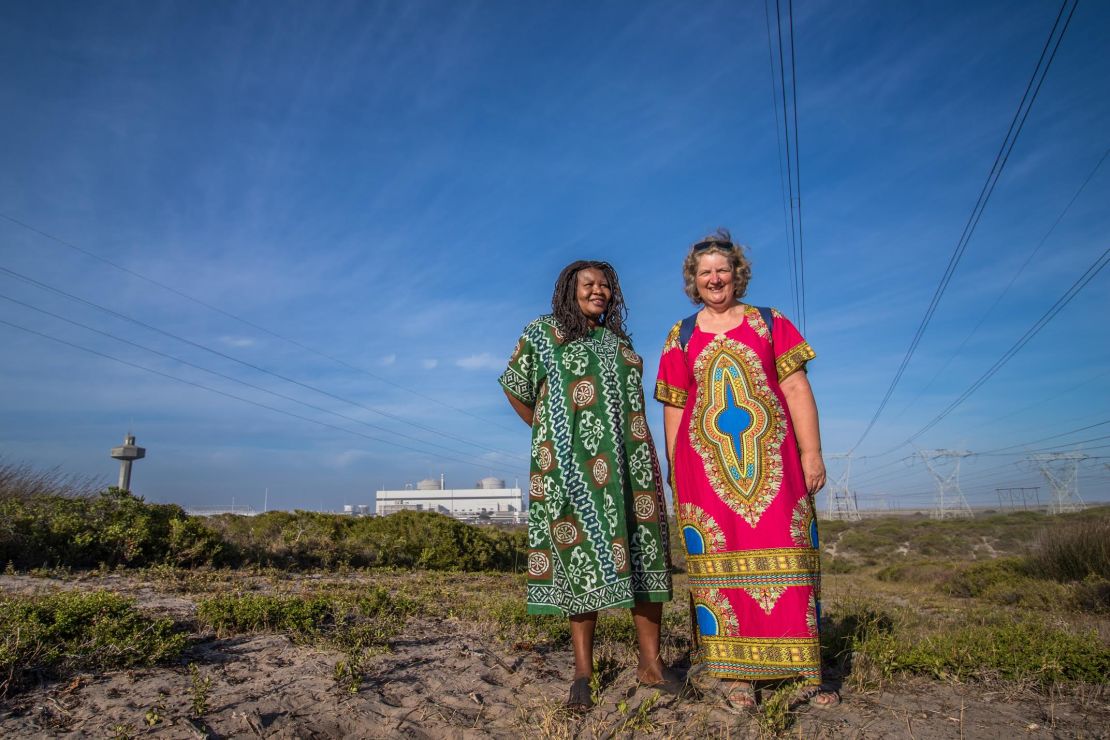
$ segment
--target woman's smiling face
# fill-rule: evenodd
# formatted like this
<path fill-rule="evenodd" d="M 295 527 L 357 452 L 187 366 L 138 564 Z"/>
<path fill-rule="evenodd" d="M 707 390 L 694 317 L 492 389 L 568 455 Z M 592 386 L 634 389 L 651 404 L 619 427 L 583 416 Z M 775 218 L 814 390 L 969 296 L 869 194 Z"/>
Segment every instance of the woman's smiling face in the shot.
<path fill-rule="evenodd" d="M 696 284 L 699 296 L 706 305 L 717 308 L 727 306 L 735 301 L 734 276 L 734 270 L 727 256 L 717 253 L 711 253 L 699 257 L 695 274 Z"/>
<path fill-rule="evenodd" d="M 611 287 L 603 272 L 594 268 L 586 268 L 579 271 L 576 278 L 577 282 L 576 294 L 578 306 L 581 311 L 591 322 L 596 324 L 608 308 L 612 295 Z"/>

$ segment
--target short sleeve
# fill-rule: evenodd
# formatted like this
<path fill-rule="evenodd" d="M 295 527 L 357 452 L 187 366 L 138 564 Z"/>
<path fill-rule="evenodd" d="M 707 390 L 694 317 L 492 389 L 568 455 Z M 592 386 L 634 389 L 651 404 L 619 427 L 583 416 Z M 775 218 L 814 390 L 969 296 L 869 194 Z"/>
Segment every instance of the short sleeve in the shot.
<path fill-rule="evenodd" d="M 679 340 L 681 322 L 677 322 L 672 328 L 667 337 L 660 360 L 654 397 L 659 402 L 681 408 L 685 406 L 692 380 L 686 361 L 686 357 Z"/>
<path fill-rule="evenodd" d="M 778 378 L 779 382 L 800 369 L 804 370 L 807 362 L 815 358 L 815 352 L 788 318 L 782 315 L 779 311 L 772 309 L 773 322 L 772 335 L 772 343 L 775 359 Z"/>
<path fill-rule="evenodd" d="M 505 391 L 529 407 L 534 407 L 539 393 L 540 379 L 539 359 L 533 343 L 526 331 L 520 338 L 509 360 L 508 366 L 499 378 L 499 382 Z"/>

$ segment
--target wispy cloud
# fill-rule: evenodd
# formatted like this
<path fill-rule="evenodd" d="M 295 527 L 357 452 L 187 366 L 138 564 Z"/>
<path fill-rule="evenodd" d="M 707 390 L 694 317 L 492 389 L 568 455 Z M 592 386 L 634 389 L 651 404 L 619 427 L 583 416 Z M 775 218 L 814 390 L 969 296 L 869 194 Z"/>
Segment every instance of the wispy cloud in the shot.
<path fill-rule="evenodd" d="M 246 337 L 224 336 L 219 339 L 222 343 L 228 346 L 238 348 L 244 348 L 256 346 L 256 340 Z"/>
<path fill-rule="evenodd" d="M 469 370 L 490 369 L 500 369 L 504 360 L 500 360 L 487 352 L 475 354 L 457 359 L 455 363 L 458 367 Z"/>
<path fill-rule="evenodd" d="M 421 361 L 421 366 L 425 369 L 434 369 L 439 365 L 439 360 L 437 359 L 428 358 Z"/>
<path fill-rule="evenodd" d="M 397 357 L 395 353 L 391 353 L 386 355 L 379 360 L 379 364 L 383 366 L 390 366 L 395 365 Z"/>

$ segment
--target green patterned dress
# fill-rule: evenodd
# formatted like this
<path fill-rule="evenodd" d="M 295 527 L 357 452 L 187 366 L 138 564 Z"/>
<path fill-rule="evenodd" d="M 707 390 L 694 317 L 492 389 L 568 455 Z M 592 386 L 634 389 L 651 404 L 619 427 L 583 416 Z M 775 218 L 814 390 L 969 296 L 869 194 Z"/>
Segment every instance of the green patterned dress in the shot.
<path fill-rule="evenodd" d="M 635 602 L 670 601 L 672 593 L 666 510 L 656 454 L 645 415 L 642 382 L 643 362 L 628 342 L 605 328 L 597 328 L 587 337 L 566 344 L 556 318 L 544 315 L 527 325 L 500 381 L 507 392 L 534 410 L 529 493 L 528 613 L 575 615 L 606 608 L 635 606 Z"/>

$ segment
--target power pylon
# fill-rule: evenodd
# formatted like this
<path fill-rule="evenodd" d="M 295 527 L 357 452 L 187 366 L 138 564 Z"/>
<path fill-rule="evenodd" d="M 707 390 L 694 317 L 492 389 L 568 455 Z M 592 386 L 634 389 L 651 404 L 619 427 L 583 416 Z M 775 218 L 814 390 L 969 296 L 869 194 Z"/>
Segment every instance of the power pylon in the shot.
<path fill-rule="evenodd" d="M 827 458 L 831 460 L 844 460 L 844 466 L 838 478 L 829 484 L 826 517 L 830 519 L 840 519 L 856 521 L 861 519 L 858 509 L 855 492 L 851 490 L 849 483 L 850 479 L 851 453 L 829 454 Z"/>
<path fill-rule="evenodd" d="M 938 519 L 971 516 L 972 512 L 963 494 L 959 484 L 959 470 L 962 459 L 974 454 L 965 450 L 935 449 L 937 450 L 920 450 L 915 454 L 925 465 L 936 481 L 937 490 L 932 517 Z M 952 461 L 950 471 L 944 472 L 946 461 Z"/>
<path fill-rule="evenodd" d="M 1049 510 L 1054 514 L 1080 510 L 1085 507 L 1078 490 L 1078 468 L 1080 461 L 1087 459 L 1088 455 L 1078 452 L 1053 452 L 1030 455 L 1026 459 L 1037 466 L 1052 490 L 1052 502 Z"/>
<path fill-rule="evenodd" d="M 999 504 L 1002 509 L 1007 508 L 1003 500 L 1004 495 L 1009 502 L 1009 508 L 1017 510 L 1016 503 L 1018 498 L 1020 498 L 1023 510 L 1028 510 L 1031 499 L 1035 508 L 1039 507 L 1039 487 L 1007 487 L 995 489 L 999 499 Z"/>

